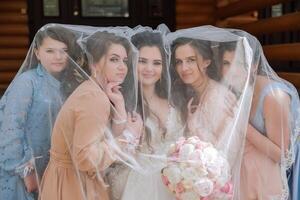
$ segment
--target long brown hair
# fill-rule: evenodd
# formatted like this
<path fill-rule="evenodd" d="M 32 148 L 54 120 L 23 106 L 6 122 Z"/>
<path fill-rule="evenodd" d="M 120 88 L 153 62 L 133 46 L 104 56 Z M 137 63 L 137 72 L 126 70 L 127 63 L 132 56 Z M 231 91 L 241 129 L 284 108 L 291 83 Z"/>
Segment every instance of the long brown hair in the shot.
<path fill-rule="evenodd" d="M 172 86 L 172 102 L 176 108 L 180 111 L 181 117 L 182 122 L 185 123 L 187 116 L 187 111 L 186 107 L 189 100 L 193 97 L 197 96 L 196 92 L 191 86 L 184 83 L 180 78 L 176 70 L 176 63 L 175 53 L 177 48 L 184 45 L 188 44 L 199 54 L 206 60 L 212 60 L 206 71 L 207 76 L 212 79 L 218 80 L 220 76 L 213 59 L 213 52 L 210 45 L 210 42 L 202 40 L 184 37 L 180 37 L 173 41 L 171 48 L 172 53 L 171 56 L 171 64 L 170 71 Z M 194 100 L 197 101 L 197 99 Z"/>

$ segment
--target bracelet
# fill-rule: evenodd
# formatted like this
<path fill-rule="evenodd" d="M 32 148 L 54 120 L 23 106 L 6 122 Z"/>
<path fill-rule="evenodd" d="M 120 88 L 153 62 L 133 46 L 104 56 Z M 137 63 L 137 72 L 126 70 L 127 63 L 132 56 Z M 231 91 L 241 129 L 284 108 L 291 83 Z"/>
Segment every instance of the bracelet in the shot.
<path fill-rule="evenodd" d="M 117 125 L 123 124 L 127 122 L 127 121 L 128 120 L 124 119 L 119 120 L 112 118 L 112 122 Z"/>
<path fill-rule="evenodd" d="M 123 136 L 125 137 L 126 141 L 129 141 L 127 142 L 133 144 L 135 140 L 135 138 L 129 130 L 125 129 L 123 132 Z"/>
<path fill-rule="evenodd" d="M 135 151 L 137 147 L 139 142 L 135 136 L 129 131 L 131 130 L 125 129 L 122 134 L 125 139 L 126 144 L 127 144 L 125 148 L 125 150 L 129 151 L 130 152 Z"/>
<path fill-rule="evenodd" d="M 27 176 L 32 174 L 34 172 L 35 168 L 33 166 L 29 165 L 25 167 L 23 173 L 23 177 L 27 177 Z"/>

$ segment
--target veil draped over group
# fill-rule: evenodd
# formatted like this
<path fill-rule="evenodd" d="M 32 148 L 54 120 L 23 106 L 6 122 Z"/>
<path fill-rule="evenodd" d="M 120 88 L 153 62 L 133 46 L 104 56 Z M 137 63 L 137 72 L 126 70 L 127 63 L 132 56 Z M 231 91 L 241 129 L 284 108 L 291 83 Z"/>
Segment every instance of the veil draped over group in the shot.
<path fill-rule="evenodd" d="M 161 25 L 156 29 L 139 26 L 132 29 L 128 27 L 95 27 L 57 24 L 48 24 L 40 29 L 33 40 L 26 57 L 16 76 L 0 100 L 0 199 L 35 199 L 39 196 L 43 199 L 121 199 L 125 200 L 134 199 L 136 195 L 148 196 L 148 199 L 225 199 L 218 195 L 217 190 L 227 194 L 226 199 L 289 199 L 288 174 L 294 162 L 298 135 L 300 128 L 299 96 L 293 85 L 278 77 L 272 69 L 264 55 L 259 40 L 242 30 L 217 28 L 212 26 L 204 26 L 170 32 L 166 26 Z M 269 120 L 270 113 L 266 106 L 268 104 L 279 107 L 276 115 L 281 117 L 274 119 L 277 126 L 273 127 Z M 38 190 L 29 193 L 25 179 L 34 173 Z M 136 117 L 143 121 L 143 126 L 140 133 L 136 133 Z M 155 88 L 151 89 L 151 79 L 155 80 Z M 170 170 L 178 165 L 182 171 Z M 195 160 L 205 169 L 193 164 Z M 169 177 L 167 184 L 162 177 Z M 149 59 L 146 52 L 152 52 Z M 177 149 L 171 155 L 175 144 Z M 280 95 L 284 97 L 286 101 L 281 100 Z M 201 149 L 201 145 L 210 147 Z M 259 140 L 263 145 L 254 142 Z"/>

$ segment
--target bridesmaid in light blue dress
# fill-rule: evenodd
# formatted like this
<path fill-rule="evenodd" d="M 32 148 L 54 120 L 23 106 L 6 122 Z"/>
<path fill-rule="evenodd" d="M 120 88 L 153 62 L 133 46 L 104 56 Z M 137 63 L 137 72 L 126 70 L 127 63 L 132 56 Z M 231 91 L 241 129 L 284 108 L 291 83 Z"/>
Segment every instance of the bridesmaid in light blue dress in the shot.
<path fill-rule="evenodd" d="M 25 61 L 18 74 L 6 91 L 0 101 L 0 200 L 32 200 L 37 198 L 38 182 L 42 175 L 48 163 L 52 127 L 58 112 L 62 105 L 64 98 L 63 92 L 65 84 L 59 81 L 67 71 L 68 59 L 67 52 L 70 47 L 68 42 L 71 42 L 69 31 L 64 28 L 52 25 L 48 25 L 40 29 L 36 35 L 33 44 L 28 53 Z"/>

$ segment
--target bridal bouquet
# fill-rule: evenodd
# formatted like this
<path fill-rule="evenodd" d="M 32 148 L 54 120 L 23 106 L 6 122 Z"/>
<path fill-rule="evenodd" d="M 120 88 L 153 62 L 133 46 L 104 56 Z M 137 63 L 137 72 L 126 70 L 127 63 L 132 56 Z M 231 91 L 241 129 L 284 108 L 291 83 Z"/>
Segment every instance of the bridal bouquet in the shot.
<path fill-rule="evenodd" d="M 182 137 L 174 144 L 170 145 L 168 153 L 168 164 L 162 171 L 162 180 L 169 190 L 174 193 L 177 199 L 184 200 L 227 200 L 232 199 L 233 187 L 231 181 L 229 162 L 225 158 L 211 143 L 203 142 L 198 137 L 194 136 L 187 139 Z"/>

